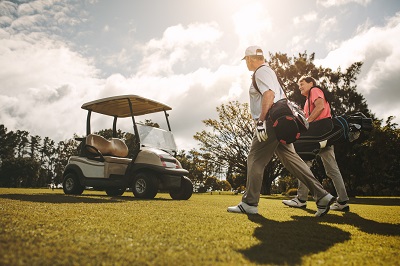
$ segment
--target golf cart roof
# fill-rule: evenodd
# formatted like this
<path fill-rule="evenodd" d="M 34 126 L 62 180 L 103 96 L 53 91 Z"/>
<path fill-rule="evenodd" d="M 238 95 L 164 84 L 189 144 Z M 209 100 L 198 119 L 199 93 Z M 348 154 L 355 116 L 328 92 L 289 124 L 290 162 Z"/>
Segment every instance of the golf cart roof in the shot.
<path fill-rule="evenodd" d="M 98 113 L 111 116 L 124 117 L 130 117 L 131 115 L 130 107 L 129 103 L 130 101 L 132 105 L 133 115 L 136 116 L 148 114 L 163 111 L 172 110 L 172 108 L 168 106 L 158 102 L 145 98 L 135 95 L 123 95 L 119 96 L 109 97 L 89 102 L 83 104 L 81 108 L 87 110 Z"/>

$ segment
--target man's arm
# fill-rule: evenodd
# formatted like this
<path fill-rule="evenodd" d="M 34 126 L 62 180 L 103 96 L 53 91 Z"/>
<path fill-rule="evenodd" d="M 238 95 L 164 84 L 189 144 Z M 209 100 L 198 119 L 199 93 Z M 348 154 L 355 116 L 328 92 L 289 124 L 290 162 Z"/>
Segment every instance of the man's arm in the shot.
<path fill-rule="evenodd" d="M 315 107 L 308 118 L 308 122 L 312 122 L 321 114 L 324 109 L 324 99 L 320 98 L 318 98 L 314 103 Z"/>
<path fill-rule="evenodd" d="M 269 91 L 264 92 L 262 96 L 262 108 L 261 113 L 259 119 L 261 121 L 266 120 L 266 116 L 268 112 L 272 106 L 274 101 L 274 92 L 271 90 L 267 90 Z"/>

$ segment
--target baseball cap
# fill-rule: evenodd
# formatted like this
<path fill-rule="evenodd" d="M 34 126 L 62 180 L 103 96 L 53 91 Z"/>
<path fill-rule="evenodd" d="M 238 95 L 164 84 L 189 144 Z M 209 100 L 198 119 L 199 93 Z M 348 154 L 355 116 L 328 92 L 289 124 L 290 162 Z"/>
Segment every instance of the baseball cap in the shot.
<path fill-rule="evenodd" d="M 244 60 L 246 56 L 252 56 L 259 55 L 263 56 L 263 52 L 261 48 L 258 46 L 250 46 L 246 49 L 245 54 L 245 56 L 241 59 Z"/>

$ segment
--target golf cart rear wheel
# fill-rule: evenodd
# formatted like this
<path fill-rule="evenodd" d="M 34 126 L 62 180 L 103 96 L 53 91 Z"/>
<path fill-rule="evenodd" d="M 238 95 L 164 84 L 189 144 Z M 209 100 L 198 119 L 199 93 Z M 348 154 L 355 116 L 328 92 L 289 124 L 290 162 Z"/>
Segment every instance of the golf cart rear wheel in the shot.
<path fill-rule="evenodd" d="M 193 185 L 190 179 L 186 177 L 182 177 L 181 180 L 181 187 L 176 189 L 171 190 L 169 194 L 170 194 L 171 198 L 175 200 L 187 200 L 192 196 L 193 190 Z"/>
<path fill-rule="evenodd" d="M 134 196 L 138 198 L 151 199 L 155 197 L 158 191 L 159 180 L 158 179 L 153 173 L 147 172 L 141 172 L 137 174 L 136 175 L 133 181 L 132 189 Z"/>
<path fill-rule="evenodd" d="M 81 185 L 79 179 L 76 175 L 72 173 L 68 173 L 65 177 L 63 183 L 63 190 L 65 194 L 76 195 L 81 195 L 84 190 L 85 187 Z"/>
<path fill-rule="evenodd" d="M 105 190 L 107 195 L 110 196 L 119 196 L 123 195 L 126 189 L 124 188 L 110 188 Z"/>

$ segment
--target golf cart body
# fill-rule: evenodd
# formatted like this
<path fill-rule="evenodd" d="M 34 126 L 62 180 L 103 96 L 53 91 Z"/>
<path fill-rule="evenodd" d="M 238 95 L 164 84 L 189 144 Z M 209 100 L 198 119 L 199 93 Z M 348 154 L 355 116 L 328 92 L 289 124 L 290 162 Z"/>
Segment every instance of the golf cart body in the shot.
<path fill-rule="evenodd" d="M 187 177 L 188 171 L 182 168 L 181 164 L 174 156 L 176 152 L 176 147 L 169 122 L 167 111 L 172 109 L 170 107 L 161 103 L 135 95 L 124 95 L 101 99 L 83 104 L 81 108 L 87 110 L 86 137 L 76 139 L 81 142 L 78 148 L 79 156 L 71 156 L 63 174 L 63 186 L 65 194 L 81 194 L 86 187 L 92 187 L 98 190 L 105 190 L 108 196 L 121 196 L 127 189 L 131 189 L 136 198 L 154 198 L 160 189 L 168 191 L 173 199 L 185 200 L 191 197 L 193 189 L 192 183 Z M 107 139 L 99 135 L 91 133 L 91 118 L 92 112 L 113 117 L 112 138 Z M 167 121 L 168 130 L 157 128 L 136 123 L 135 117 L 158 112 L 163 112 Z M 130 141 L 130 148 L 124 140 L 117 138 L 117 122 L 122 119 L 131 119 L 133 126 L 133 137 Z"/>

